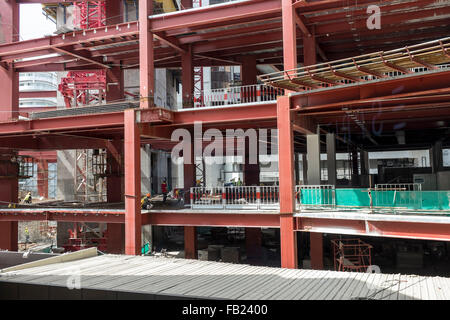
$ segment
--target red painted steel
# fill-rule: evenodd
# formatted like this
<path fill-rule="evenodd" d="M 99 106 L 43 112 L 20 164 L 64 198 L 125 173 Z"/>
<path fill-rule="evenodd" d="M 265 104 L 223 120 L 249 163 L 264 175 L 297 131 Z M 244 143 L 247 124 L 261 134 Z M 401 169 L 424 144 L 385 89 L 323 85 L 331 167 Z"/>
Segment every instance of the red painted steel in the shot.
<path fill-rule="evenodd" d="M 153 33 L 150 32 L 150 25 L 149 20 L 147 17 L 153 13 L 153 0 L 139 0 L 139 54 L 140 76 L 140 92 L 141 108 L 149 108 L 154 106 L 154 93 L 155 89 L 154 68 L 154 54 Z"/>
<path fill-rule="evenodd" d="M 198 255 L 197 246 L 197 232 L 196 227 L 192 226 L 185 226 L 184 229 L 185 254 L 185 259 L 197 259 Z"/>
<path fill-rule="evenodd" d="M 290 215 L 279 215 L 280 223 L 280 236 L 281 258 L 281 267 L 284 268 L 294 269 L 298 268 L 298 262 L 297 239 L 297 235 L 295 225 L 295 219 Z"/>
<path fill-rule="evenodd" d="M 125 124 L 125 135 L 124 140 L 125 150 L 125 253 L 129 255 L 139 255 L 141 252 L 141 179 L 140 152 L 140 140 L 139 129 L 136 120 L 136 110 L 127 110 L 124 112 Z"/>
<path fill-rule="evenodd" d="M 323 270 L 324 266 L 323 255 L 323 235 L 324 234 L 320 233 L 311 232 L 310 235 L 310 250 L 311 264 L 311 268 L 317 270 Z"/>
<path fill-rule="evenodd" d="M 230 226 L 235 227 L 261 227 L 280 228 L 280 216 L 277 214 L 246 214 L 226 213 L 220 214 L 207 212 L 203 213 L 198 212 L 194 213 L 180 212 L 173 211 L 171 212 L 153 212 L 150 214 L 143 214 L 142 225 L 178 226 L 201 226 L 224 227 Z"/>

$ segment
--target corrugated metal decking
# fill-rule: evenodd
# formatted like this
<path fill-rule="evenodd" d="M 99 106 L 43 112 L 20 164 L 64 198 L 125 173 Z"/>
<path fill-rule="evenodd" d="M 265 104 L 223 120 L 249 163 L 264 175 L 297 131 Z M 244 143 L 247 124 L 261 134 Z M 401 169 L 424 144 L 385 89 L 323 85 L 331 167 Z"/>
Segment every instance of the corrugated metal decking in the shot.
<path fill-rule="evenodd" d="M 54 264 L 15 271 L 0 273 L 0 283 L 22 283 L 55 287 L 66 287 L 68 276 L 76 274 L 81 275 L 80 282 L 82 289 L 86 289 L 177 297 L 214 299 L 291 300 L 356 300 L 365 299 L 388 300 L 435 299 L 450 299 L 450 279 L 446 278 L 393 274 L 377 274 L 308 270 L 295 270 L 203 261 L 152 257 L 138 257 L 114 255 L 104 255 L 70 262 Z"/>

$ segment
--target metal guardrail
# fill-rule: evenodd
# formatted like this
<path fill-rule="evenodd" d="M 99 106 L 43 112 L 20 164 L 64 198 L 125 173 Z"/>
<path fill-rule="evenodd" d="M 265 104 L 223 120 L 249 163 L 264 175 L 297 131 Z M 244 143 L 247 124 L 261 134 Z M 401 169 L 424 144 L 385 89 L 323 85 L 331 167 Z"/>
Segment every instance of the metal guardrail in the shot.
<path fill-rule="evenodd" d="M 334 208 L 336 205 L 336 200 L 335 185 L 297 185 L 296 188 L 296 201 L 297 209 L 316 208 Z"/>
<path fill-rule="evenodd" d="M 263 102 L 276 101 L 278 96 L 284 95 L 284 89 L 279 89 L 264 85 L 248 85 L 246 86 L 242 86 L 223 88 L 203 91 L 200 97 L 196 97 L 194 100 L 194 105 L 196 108 L 203 107 L 212 107 L 217 106 L 217 107 L 229 105 Z"/>
<path fill-rule="evenodd" d="M 279 209 L 279 187 L 273 186 L 234 186 L 232 187 L 194 187 L 190 189 L 190 201 L 192 209 L 224 209 L 247 210 L 264 210 Z"/>

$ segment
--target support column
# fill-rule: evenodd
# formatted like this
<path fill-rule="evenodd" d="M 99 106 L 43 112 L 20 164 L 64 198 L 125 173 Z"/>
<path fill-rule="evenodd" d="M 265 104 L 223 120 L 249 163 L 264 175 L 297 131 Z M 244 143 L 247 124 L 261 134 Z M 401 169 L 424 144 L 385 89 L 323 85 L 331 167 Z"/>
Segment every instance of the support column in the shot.
<path fill-rule="evenodd" d="M 369 155 L 367 151 L 361 150 L 360 155 L 361 177 L 360 175 L 360 186 L 363 187 L 369 187 L 369 176 L 370 172 L 369 167 Z"/>
<path fill-rule="evenodd" d="M 358 152 L 356 148 L 351 151 L 352 153 L 352 157 L 351 155 L 352 161 L 352 186 L 354 187 L 359 185 L 359 175 L 358 156 Z"/>
<path fill-rule="evenodd" d="M 442 141 L 437 141 L 434 145 L 430 150 L 430 164 L 432 168 L 432 173 L 437 173 L 437 172 L 442 170 L 443 168 L 443 160 L 442 145 Z"/>
<path fill-rule="evenodd" d="M 306 185 L 308 184 L 308 179 L 307 175 L 308 169 L 307 154 L 302 154 L 302 161 L 303 179 L 303 184 Z"/>
<path fill-rule="evenodd" d="M 188 259 L 197 259 L 198 257 L 197 242 L 197 231 L 195 226 L 185 226 L 184 229 L 185 251 L 185 258 Z"/>
<path fill-rule="evenodd" d="M 48 199 L 48 161 L 44 159 L 42 159 L 38 161 L 37 166 L 37 183 L 38 195 L 41 197 L 45 197 L 43 198 Z"/>
<path fill-rule="evenodd" d="M 4 65 L 0 65 L 0 85 L 1 89 L 0 100 L 0 121 L 7 121 L 18 118 L 19 112 L 19 74 L 13 70 L 12 64 Z M 0 30 L 0 44 L 14 42 L 19 40 L 18 34 L 19 32 L 19 4 L 14 1 L 0 1 L 0 8 L 1 19 Z"/>
<path fill-rule="evenodd" d="M 316 134 L 317 135 L 307 135 L 307 157 L 308 167 L 307 176 L 308 184 L 313 185 L 321 185 L 321 173 L 320 150 L 320 135 Z"/>
<path fill-rule="evenodd" d="M 336 185 L 337 183 L 336 162 L 336 143 L 335 134 L 331 133 L 326 134 L 327 153 L 327 157 L 328 177 L 328 184 L 331 185 Z"/>
<path fill-rule="evenodd" d="M 183 108 L 193 108 L 194 80 L 194 70 L 193 61 L 192 48 L 190 45 L 187 52 L 181 54 L 182 72 L 182 96 Z"/>
<path fill-rule="evenodd" d="M 137 122 L 135 109 L 124 110 L 124 127 L 125 134 L 124 138 L 125 152 L 125 254 L 130 255 L 139 255 L 141 252 L 141 207 L 140 203 L 141 195 L 140 153 L 140 134 Z"/>
<path fill-rule="evenodd" d="M 190 155 L 184 155 L 183 153 L 183 162 L 184 160 L 183 169 L 184 188 L 185 192 L 185 202 L 186 204 L 190 203 L 190 188 L 195 186 L 196 184 L 195 154 L 194 143 L 195 137 L 191 139 L 190 151 Z M 191 131 L 191 137 L 193 136 Z"/>
<path fill-rule="evenodd" d="M 255 56 L 250 55 L 246 55 L 241 58 L 242 63 L 241 70 L 241 81 L 243 86 L 252 85 L 258 84 L 257 83 L 257 65 Z"/>
<path fill-rule="evenodd" d="M 19 74 L 13 70 L 11 63 L 7 65 L 0 65 L 0 86 L 1 90 L 0 99 L 0 121 L 7 121 L 17 119 L 19 114 Z M 19 40 L 19 4 L 14 1 L 0 1 L 0 43 L 7 43 L 14 42 Z M 18 180 L 17 175 L 18 171 L 17 164 L 11 162 L 11 157 L 15 154 L 12 152 L 9 153 L 5 150 L 0 160 L 1 171 L 5 173 L 5 176 L 13 176 L 13 178 L 0 179 L 0 201 L 18 203 Z M 0 222 L 0 249 L 14 251 L 18 251 L 18 221 L 12 222 Z"/>
<path fill-rule="evenodd" d="M 0 201 L 7 203 L 18 203 L 18 181 L 17 177 L 18 169 L 18 164 L 11 161 L 12 154 L 6 154 L 4 155 L 0 155 L 0 167 L 2 174 L 6 177 L 11 176 L 11 178 L 4 178 L 0 179 Z M 0 222 L 0 250 L 18 251 L 18 221 L 7 221 L 5 222 Z"/>
<path fill-rule="evenodd" d="M 297 268 L 298 264 L 297 249 L 297 235 L 294 226 L 294 220 L 293 215 L 295 207 L 295 198 L 294 194 L 295 190 L 294 175 L 294 161 L 293 138 L 292 122 L 290 108 L 290 100 L 289 96 L 283 96 L 278 98 L 277 105 L 277 120 L 279 143 L 278 142 L 279 152 L 279 186 L 280 208 L 280 235 L 281 257 L 281 266 L 284 268 Z"/>
<path fill-rule="evenodd" d="M 299 158 L 299 153 L 295 153 L 294 155 L 295 171 L 295 185 L 300 185 L 300 175 Z"/>
<path fill-rule="evenodd" d="M 281 260 L 281 267 L 294 269 L 298 267 L 297 236 L 294 226 L 295 221 L 293 215 L 295 205 L 294 160 L 294 147 L 293 140 L 292 115 L 290 109 L 290 100 L 289 96 L 283 96 L 278 98 L 277 103 L 277 126 L 278 130 L 279 184 L 280 212 L 280 238 Z M 284 69 L 289 70 L 297 68 L 296 22 L 295 24 L 294 10 L 291 0 L 282 0 L 283 54 Z"/>
<path fill-rule="evenodd" d="M 106 25 L 118 24 L 123 23 L 124 5 L 122 0 L 106 0 L 105 3 L 105 7 Z"/>
<path fill-rule="evenodd" d="M 106 101 L 109 103 L 119 101 L 125 99 L 124 86 L 124 70 L 119 66 L 115 66 L 106 70 L 106 81 L 107 85 L 106 94 Z"/>
<path fill-rule="evenodd" d="M 181 4 L 183 9 L 188 9 L 193 8 L 193 0 L 181 0 Z"/>
<path fill-rule="evenodd" d="M 251 164 L 250 161 L 251 158 L 249 152 L 250 154 L 250 143 L 249 139 L 245 139 L 245 159 L 243 169 L 243 181 L 244 185 L 249 186 L 258 186 L 260 183 L 260 173 L 259 156 L 259 152 L 258 143 L 256 147 L 257 153 L 257 162 L 259 162 L 255 164 Z M 258 137 L 258 132 L 257 135 Z"/>
<path fill-rule="evenodd" d="M 150 32 L 150 25 L 148 17 L 153 13 L 153 0 L 139 0 L 139 51 L 140 73 L 140 108 L 149 108 L 154 107 L 155 77 L 154 60 L 153 33 Z"/>
<path fill-rule="evenodd" d="M 311 268 L 317 270 L 323 270 L 324 266 L 323 257 L 323 235 L 324 234 L 320 233 L 311 232 L 310 235 L 310 250 L 311 264 Z"/>
<path fill-rule="evenodd" d="M 107 226 L 107 252 L 111 254 L 124 254 L 125 236 L 125 225 L 120 223 L 108 223 Z"/>
<path fill-rule="evenodd" d="M 118 203 L 124 201 L 124 192 L 123 161 L 122 156 L 124 147 L 122 141 L 117 140 L 112 141 L 107 151 L 107 163 L 109 167 L 108 175 L 106 179 L 107 187 L 107 203 Z M 123 254 L 125 247 L 125 225 L 123 224 L 107 223 L 107 253 Z"/>
<path fill-rule="evenodd" d="M 247 261 L 261 260 L 262 256 L 262 235 L 261 228 L 245 228 L 245 235 L 246 247 Z"/>

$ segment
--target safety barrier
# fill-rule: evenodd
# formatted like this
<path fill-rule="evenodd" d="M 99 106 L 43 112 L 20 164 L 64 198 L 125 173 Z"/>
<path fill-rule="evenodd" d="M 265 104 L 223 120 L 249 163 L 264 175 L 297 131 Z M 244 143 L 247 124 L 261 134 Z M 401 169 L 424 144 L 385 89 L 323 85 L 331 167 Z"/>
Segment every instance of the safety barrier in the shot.
<path fill-rule="evenodd" d="M 275 186 L 235 186 L 231 187 L 194 187 L 190 189 L 191 209 L 225 209 L 248 210 L 262 210 L 279 209 L 279 189 Z"/>
<path fill-rule="evenodd" d="M 310 208 L 335 207 L 336 203 L 335 192 L 335 185 L 297 185 L 296 188 L 296 201 L 298 209 Z"/>
<path fill-rule="evenodd" d="M 276 101 L 277 97 L 284 94 L 284 90 L 264 85 L 250 85 L 246 86 L 240 86 L 203 91 L 201 96 L 194 99 L 194 107 L 205 107 L 218 106 L 231 105 L 262 102 Z"/>

